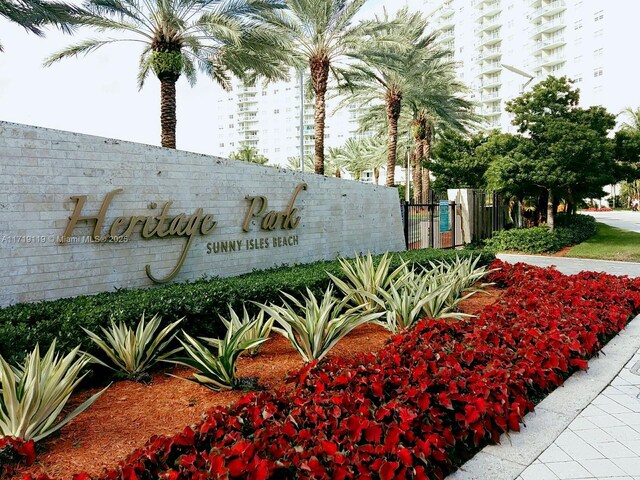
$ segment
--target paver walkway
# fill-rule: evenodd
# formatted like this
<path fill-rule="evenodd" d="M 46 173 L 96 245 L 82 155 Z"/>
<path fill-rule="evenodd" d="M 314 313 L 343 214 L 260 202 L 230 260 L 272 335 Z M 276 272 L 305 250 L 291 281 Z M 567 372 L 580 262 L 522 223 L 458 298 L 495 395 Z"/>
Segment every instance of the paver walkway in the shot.
<path fill-rule="evenodd" d="M 519 475 L 518 480 L 562 480 L 567 479 L 640 480 L 640 372 L 640 352 L 638 352 L 611 383 L 599 394 L 537 459 Z"/>
<path fill-rule="evenodd" d="M 529 466 L 518 476 L 516 480 L 555 480 L 578 479 L 617 480 L 640 480 L 640 349 L 609 384 Z M 598 271 L 619 275 L 640 276 L 640 264 L 550 257 L 509 255 L 498 255 L 502 260 L 510 262 L 522 261 L 540 266 L 556 265 L 561 272 L 570 274 L 585 270 Z"/>

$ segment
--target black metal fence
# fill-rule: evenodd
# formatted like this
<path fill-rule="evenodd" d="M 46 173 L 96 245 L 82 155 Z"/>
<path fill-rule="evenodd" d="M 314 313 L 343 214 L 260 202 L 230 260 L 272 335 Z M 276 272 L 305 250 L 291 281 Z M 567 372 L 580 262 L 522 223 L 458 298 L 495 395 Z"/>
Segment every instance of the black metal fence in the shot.
<path fill-rule="evenodd" d="M 474 190 L 471 197 L 470 214 L 473 234 L 472 237 L 473 242 L 479 242 L 485 239 L 491 238 L 495 232 L 505 229 L 507 218 L 507 211 L 504 207 L 503 201 L 497 192 L 490 192 L 478 190 Z"/>
<path fill-rule="evenodd" d="M 456 231 L 456 203 L 445 199 L 438 200 L 431 198 L 429 203 L 419 204 L 406 202 L 402 202 L 402 213 L 406 248 L 409 250 L 426 248 L 449 249 L 459 246 Z"/>
<path fill-rule="evenodd" d="M 427 203 L 402 202 L 401 207 L 406 247 L 409 250 L 427 248 L 449 249 L 464 245 L 463 235 L 469 239 L 468 233 L 463 233 L 461 226 L 456 224 L 460 222 L 460 205 L 447 199 L 447 195 L 430 192 Z M 470 237 L 472 242 L 476 243 L 492 237 L 495 232 L 503 230 L 507 224 L 508 211 L 505 207 L 501 198 L 496 192 L 474 190 L 469 198 L 469 227 L 471 231 Z"/>

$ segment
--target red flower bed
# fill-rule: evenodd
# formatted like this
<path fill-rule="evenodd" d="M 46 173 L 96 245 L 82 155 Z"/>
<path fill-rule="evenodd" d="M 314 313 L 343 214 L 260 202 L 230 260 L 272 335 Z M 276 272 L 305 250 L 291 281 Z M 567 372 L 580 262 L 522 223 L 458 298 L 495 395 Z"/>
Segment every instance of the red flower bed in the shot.
<path fill-rule="evenodd" d="M 32 465 L 35 460 L 35 449 L 33 440 L 26 442 L 22 440 L 9 437 L 0 437 L 0 478 L 13 474 L 17 465 Z"/>
<path fill-rule="evenodd" d="M 556 270 L 498 263 L 492 266 L 502 268 L 489 279 L 508 289 L 503 301 L 487 308 L 478 318 L 452 323 L 425 319 L 413 330 L 395 336 L 378 355 L 364 355 L 352 361 L 332 360 L 310 365 L 291 376 L 298 385 L 291 397 L 249 394 L 232 407 L 209 410 L 201 424 L 173 437 L 153 437 L 146 446 L 130 455 L 119 467 L 100 476 L 105 479 L 129 478 L 245 478 L 249 479 L 326 478 L 344 479 L 443 478 L 487 443 L 495 443 L 503 432 L 520 429 L 521 417 L 534 409 L 533 399 L 561 384 L 572 371 L 583 369 L 606 340 L 621 330 L 640 306 L 640 281 L 600 274 L 561 275 Z"/>

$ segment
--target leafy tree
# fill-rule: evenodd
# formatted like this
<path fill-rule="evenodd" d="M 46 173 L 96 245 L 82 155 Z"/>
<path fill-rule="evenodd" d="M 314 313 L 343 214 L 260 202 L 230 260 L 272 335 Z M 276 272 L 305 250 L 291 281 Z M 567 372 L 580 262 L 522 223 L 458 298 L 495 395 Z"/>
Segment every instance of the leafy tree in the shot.
<path fill-rule="evenodd" d="M 267 157 L 259 153 L 257 149 L 253 147 L 248 146 L 244 146 L 236 151 L 230 154 L 230 158 L 234 160 L 245 161 L 243 162 L 255 163 L 261 165 L 265 165 L 269 161 Z"/>
<path fill-rule="evenodd" d="M 476 155 L 477 148 L 487 142 L 487 135 L 480 133 L 471 136 L 452 130 L 447 130 L 441 135 L 432 152 L 432 157 L 427 165 L 435 176 L 434 189 L 440 191 L 450 188 L 470 188 L 479 189 L 486 188 L 486 181 L 484 176 L 491 162 L 494 158 L 494 151 L 483 151 L 482 155 Z"/>
<path fill-rule="evenodd" d="M 88 39 L 54 54 L 46 60 L 45 65 L 50 65 L 64 58 L 87 54 L 112 43 L 135 42 L 143 45 L 137 82 L 140 89 L 151 70 L 161 82 L 161 145 L 170 148 L 176 148 L 176 82 L 183 73 L 192 86 L 195 82 L 198 70 L 204 72 L 225 89 L 230 89 L 230 74 L 251 81 L 260 76 L 270 79 L 285 79 L 289 73 L 283 62 L 287 58 L 282 40 L 264 20 L 265 15 L 282 7 L 279 0 L 87 0 L 84 10 L 77 19 L 80 24 L 96 30 L 101 37 Z M 115 33 L 114 37 L 103 36 L 105 32 Z"/>
<path fill-rule="evenodd" d="M 0 16 L 23 27 L 29 32 L 39 36 L 44 36 L 44 32 L 43 28 L 49 25 L 53 25 L 59 28 L 66 33 L 70 33 L 75 20 L 74 17 L 79 10 L 75 7 L 59 2 L 53 2 L 37 0 L 0 0 Z M 0 52 L 3 52 L 3 47 L 0 43 Z"/>
<path fill-rule="evenodd" d="M 367 0 L 283 0 L 288 9 L 271 13 L 270 21 L 280 33 L 282 38 L 289 41 L 288 47 L 282 51 L 292 54 L 291 63 L 301 69 L 304 64 L 309 67 L 315 102 L 314 123 L 315 146 L 314 163 L 315 173 L 324 174 L 325 165 L 324 146 L 326 110 L 326 96 L 330 73 L 332 73 L 338 78 L 340 74 L 339 63 L 347 58 L 361 38 L 363 28 L 366 24 L 353 26 L 354 18 Z"/>
<path fill-rule="evenodd" d="M 603 186 L 614 180 L 613 143 L 606 137 L 615 124 L 615 118 L 602 107 L 578 108 L 579 90 L 572 88 L 571 81 L 565 77 L 559 78 L 551 76 L 519 97 L 507 103 L 506 110 L 514 115 L 513 123 L 524 136 L 513 151 L 496 159 L 504 165 L 491 166 L 496 184 L 508 185 L 508 175 L 519 174 L 523 184 L 530 184 L 547 192 L 547 221 L 550 228 L 554 228 L 554 219 L 560 199 L 565 199 L 572 210 L 581 198 L 601 196 Z"/>

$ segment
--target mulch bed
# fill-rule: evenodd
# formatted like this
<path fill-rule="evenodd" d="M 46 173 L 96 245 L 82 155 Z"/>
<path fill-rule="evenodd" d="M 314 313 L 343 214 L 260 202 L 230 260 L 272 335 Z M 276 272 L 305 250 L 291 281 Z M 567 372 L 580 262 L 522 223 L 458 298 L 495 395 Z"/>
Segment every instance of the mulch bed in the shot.
<path fill-rule="evenodd" d="M 116 382 L 86 411 L 63 428 L 58 436 L 40 443 L 37 462 L 33 466 L 21 469 L 12 478 L 19 479 L 25 474 L 36 476 L 43 474 L 57 478 L 70 478 L 75 473 L 82 472 L 97 475 L 105 468 L 111 468 L 133 450 L 143 445 L 152 435 L 173 435 L 182 431 L 186 425 L 196 424 L 211 407 L 230 405 L 247 393 L 238 391 L 214 392 L 195 383 L 176 378 L 161 372 L 153 375 L 152 382 L 148 385 L 127 381 Z M 275 333 L 255 358 L 243 356 L 239 361 L 238 374 L 243 377 L 258 377 L 260 383 L 269 393 L 293 388 L 292 384 L 285 382 L 287 374 L 304 366 L 300 356 L 285 338 Z M 362 325 L 335 346 L 327 357 L 351 359 L 361 353 L 378 352 L 390 338 L 389 332 L 378 325 Z M 461 312 L 475 315 L 499 299 L 504 290 L 489 286 L 486 294 L 477 294 L 461 303 Z M 80 392 L 72 397 L 70 405 L 78 404 L 97 390 Z M 189 369 L 179 367 L 168 373 L 184 377 L 189 376 Z"/>

